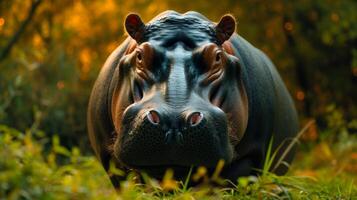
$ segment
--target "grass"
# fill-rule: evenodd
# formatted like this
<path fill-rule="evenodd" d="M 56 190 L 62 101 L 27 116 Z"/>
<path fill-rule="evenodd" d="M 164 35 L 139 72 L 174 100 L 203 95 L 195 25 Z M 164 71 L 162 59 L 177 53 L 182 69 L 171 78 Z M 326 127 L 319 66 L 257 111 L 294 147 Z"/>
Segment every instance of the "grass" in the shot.
<path fill-rule="evenodd" d="M 355 136 L 348 134 L 340 137 L 340 141 L 331 141 L 327 139 L 310 148 L 300 151 L 288 174 L 284 176 L 277 176 L 266 170 L 271 167 L 271 163 L 268 159 L 261 177 L 243 177 L 233 183 L 234 187 L 213 187 L 208 184 L 203 184 L 197 187 L 188 187 L 189 178 L 203 178 L 208 181 L 223 184 L 225 180 L 220 179 L 218 175 L 224 163 L 218 165 L 216 173 L 211 177 L 207 177 L 204 167 L 193 171 L 184 182 L 177 182 L 172 179 L 174 171 L 168 170 L 162 183 L 143 175 L 146 184 L 135 183 L 135 174 L 129 174 L 127 180 L 122 183 L 123 187 L 117 193 L 113 188 L 106 173 L 94 156 L 83 156 L 77 148 L 67 149 L 60 145 L 60 141 L 56 136 L 51 139 L 46 138 L 44 133 L 40 131 L 27 131 L 23 133 L 6 126 L 0 126 L 0 199 L 111 199 L 251 199 L 357 199 L 357 141 Z M 121 173 L 113 169 L 111 173 Z M 271 159 L 274 155 L 270 151 Z"/>

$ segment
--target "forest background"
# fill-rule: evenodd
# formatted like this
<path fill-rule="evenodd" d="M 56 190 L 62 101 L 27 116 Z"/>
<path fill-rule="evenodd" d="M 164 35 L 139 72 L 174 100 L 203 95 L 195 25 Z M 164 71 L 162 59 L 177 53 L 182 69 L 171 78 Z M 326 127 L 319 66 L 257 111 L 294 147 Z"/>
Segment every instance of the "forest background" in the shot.
<path fill-rule="evenodd" d="M 267 54 L 275 64 L 295 101 L 298 110 L 302 129 L 310 120 L 315 121 L 300 138 L 300 147 L 292 174 L 308 176 L 317 178 L 322 177 L 357 177 L 357 39 L 357 2 L 353 0 L 335 1 L 336 0 L 296 1 L 273 0 L 269 1 L 249 0 L 245 1 L 225 0 L 216 1 L 195 0 L 140 0 L 134 1 L 112 0 L 0 0 L 0 127 L 1 154 L 8 154 L 16 150 L 9 144 L 25 144 L 24 135 L 31 135 L 30 141 L 39 147 L 40 152 L 34 151 L 30 156 L 39 155 L 48 164 L 48 157 L 56 145 L 70 159 L 75 148 L 85 158 L 94 157 L 88 141 L 86 126 L 86 110 L 91 89 L 102 65 L 110 53 L 127 37 L 123 25 L 123 21 L 129 12 L 138 12 L 146 23 L 160 12 L 170 9 L 183 13 L 190 10 L 198 11 L 213 21 L 218 21 L 225 13 L 230 13 L 237 18 L 237 33 Z M 24 187 L 11 182 L 13 175 L 0 175 L 0 195 L 18 194 Z M 1 174 L 9 174 L 14 171 L 8 161 L 2 160 L 0 164 Z M 57 167 L 67 164 L 64 158 L 56 160 Z M 351 191 L 356 192 L 356 182 L 351 183 L 347 181 L 351 185 Z M 10 135 L 11 140 L 6 140 L 6 135 Z M 61 153 L 57 148 L 56 154 Z"/>

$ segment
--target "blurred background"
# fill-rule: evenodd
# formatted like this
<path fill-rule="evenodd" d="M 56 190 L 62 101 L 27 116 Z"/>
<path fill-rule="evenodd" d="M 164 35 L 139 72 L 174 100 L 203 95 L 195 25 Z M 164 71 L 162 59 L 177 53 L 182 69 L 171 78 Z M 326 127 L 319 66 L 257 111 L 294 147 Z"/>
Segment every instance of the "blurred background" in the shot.
<path fill-rule="evenodd" d="M 309 119 L 315 119 L 317 123 L 304 134 L 302 140 L 308 143 L 317 143 L 327 137 L 338 138 L 356 134 L 357 128 L 357 2 L 353 0 L 335 1 L 337 0 L 295 1 L 273 0 L 269 1 L 249 0 L 245 1 L 227 0 L 214 1 L 194 0 L 126 0 L 0 0 L 0 123 L 21 130 L 41 130 L 49 136 L 58 135 L 65 147 L 78 146 L 85 152 L 90 152 L 86 129 L 86 112 L 89 95 L 94 82 L 106 58 L 126 37 L 123 27 L 123 21 L 129 12 L 138 12 L 146 22 L 161 12 L 169 9 L 184 12 L 191 10 L 198 11 L 213 21 L 217 21 L 226 13 L 232 13 L 238 21 L 237 32 L 251 43 L 265 52 L 276 65 L 296 103 L 301 120 L 302 127 Z"/>

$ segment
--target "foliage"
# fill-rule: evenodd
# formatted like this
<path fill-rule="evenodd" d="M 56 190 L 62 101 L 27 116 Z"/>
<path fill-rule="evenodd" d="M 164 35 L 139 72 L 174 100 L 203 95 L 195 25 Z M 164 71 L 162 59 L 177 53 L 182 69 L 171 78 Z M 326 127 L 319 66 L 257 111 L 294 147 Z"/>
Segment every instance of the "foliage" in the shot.
<path fill-rule="evenodd" d="M 0 199 L 96 199 L 105 199 L 109 198 L 114 199 L 115 195 L 110 182 L 99 164 L 94 157 L 86 157 L 82 156 L 77 148 L 73 148 L 69 150 L 59 144 L 59 140 L 57 136 L 52 137 L 52 149 L 48 152 L 44 152 L 44 144 L 51 142 L 45 137 L 43 132 L 32 132 L 29 130 L 23 133 L 9 127 L 0 125 L 0 154 L 1 158 L 0 163 Z M 60 157 L 66 160 L 66 164 L 58 165 L 58 161 Z"/>
<path fill-rule="evenodd" d="M 0 171 L 0 199 L 129 199 L 266 199 L 350 199 L 357 196 L 357 185 L 355 181 L 357 177 L 357 169 L 353 168 L 357 162 L 356 152 L 357 146 L 357 138 L 353 137 L 348 138 L 351 142 L 347 145 L 336 144 L 331 150 L 327 141 L 323 144 L 322 151 L 316 148 L 299 154 L 299 158 L 289 175 L 283 176 L 277 176 L 266 171 L 259 177 L 242 177 L 235 183 L 229 183 L 230 187 L 227 187 L 228 182 L 221 180 L 216 174 L 208 178 L 204 170 L 200 169 L 187 177 L 194 179 L 206 177 L 206 182 L 197 187 L 187 187 L 187 183 L 177 182 L 171 178 L 174 172 L 168 171 L 161 183 L 144 175 L 145 184 L 138 183 L 135 178 L 135 174 L 129 174 L 127 180 L 122 182 L 122 188 L 117 194 L 112 186 L 106 173 L 93 156 L 81 156 L 79 149 L 74 147 L 70 150 L 60 145 L 59 136 L 53 136 L 52 140 L 48 140 L 43 132 L 28 130 L 24 133 L 6 126 L 0 125 Z M 334 166 L 328 168 L 321 167 L 332 160 L 334 160 Z M 47 150 L 43 147 L 47 143 L 52 143 L 51 148 Z M 212 188 L 209 183 L 216 183 L 222 186 Z M 326 151 L 330 152 L 324 157 Z M 346 144 L 344 140 L 340 144 Z"/>

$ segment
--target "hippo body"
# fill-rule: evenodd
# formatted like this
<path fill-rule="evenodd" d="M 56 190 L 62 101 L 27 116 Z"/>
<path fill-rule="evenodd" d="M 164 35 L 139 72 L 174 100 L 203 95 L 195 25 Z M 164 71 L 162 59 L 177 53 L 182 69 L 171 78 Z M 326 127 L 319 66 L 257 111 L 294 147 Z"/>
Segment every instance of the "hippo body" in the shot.
<path fill-rule="evenodd" d="M 229 14 L 222 17 L 219 23 L 213 23 L 197 12 L 189 12 L 182 14 L 172 11 L 166 11 L 145 25 L 137 15 L 133 14 L 127 16 L 125 24 L 129 36 L 107 59 L 93 87 L 88 109 L 88 130 L 92 147 L 106 170 L 109 170 L 109 162 L 113 161 L 117 167 L 124 170 L 144 170 L 159 179 L 167 168 L 172 168 L 178 178 L 183 178 L 191 167 L 204 166 L 213 170 L 219 160 L 224 160 L 225 164 L 221 176 L 236 182 L 238 177 L 257 174 L 257 169 L 262 169 L 270 141 L 273 141 L 272 152 L 277 151 L 276 158 L 270 170 L 278 174 L 284 174 L 287 170 L 286 163 L 290 163 L 294 155 L 294 148 L 282 159 L 284 162 L 276 163 L 298 131 L 298 122 L 297 115 L 292 99 L 272 62 L 260 51 L 234 32 L 236 24 L 234 19 Z M 112 175 L 111 179 L 116 188 L 120 178 Z"/>

